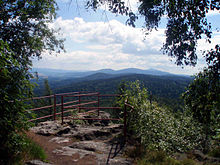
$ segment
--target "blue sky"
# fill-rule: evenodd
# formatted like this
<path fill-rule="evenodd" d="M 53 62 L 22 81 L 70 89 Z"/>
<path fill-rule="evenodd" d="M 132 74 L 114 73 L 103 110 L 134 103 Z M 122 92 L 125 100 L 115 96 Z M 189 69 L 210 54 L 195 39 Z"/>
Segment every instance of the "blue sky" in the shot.
<path fill-rule="evenodd" d="M 104 6 L 99 10 L 95 12 L 91 10 L 85 10 L 84 5 L 86 0 L 74 0 L 70 3 L 71 0 L 57 0 L 59 8 L 57 18 L 49 26 L 52 28 L 56 29 L 60 28 L 60 34 L 58 37 L 66 38 L 65 45 L 66 53 L 62 53 L 57 55 L 49 55 L 46 50 L 44 53 L 41 60 L 33 60 L 33 67 L 44 68 L 49 68 L 69 70 L 94 70 L 111 68 L 117 70 L 127 68 L 132 68 L 147 69 L 151 68 L 178 74 L 194 74 L 201 70 L 205 66 L 204 60 L 201 54 L 199 56 L 197 67 L 184 67 L 184 69 L 175 65 L 167 55 L 163 55 L 160 50 L 165 40 L 164 32 L 165 28 L 166 19 L 164 18 L 158 30 L 151 32 L 144 40 L 144 36 L 142 28 L 144 21 L 140 18 L 137 23 L 137 28 L 133 28 L 125 25 L 126 17 L 120 16 L 116 16 L 106 11 Z M 220 43 L 220 32 L 216 31 L 216 28 L 220 27 L 220 14 L 216 12 L 209 13 L 207 18 L 213 24 L 213 36 L 211 44 L 206 43 L 204 39 L 199 40 L 198 51 L 213 48 L 215 44 Z M 136 0 L 123 0 L 131 7 L 133 11 L 137 10 Z"/>

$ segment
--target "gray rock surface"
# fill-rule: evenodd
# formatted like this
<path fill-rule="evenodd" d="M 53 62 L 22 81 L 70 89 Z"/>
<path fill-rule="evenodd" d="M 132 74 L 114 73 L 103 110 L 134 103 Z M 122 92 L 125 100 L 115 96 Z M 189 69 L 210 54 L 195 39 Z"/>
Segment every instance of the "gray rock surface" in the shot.
<path fill-rule="evenodd" d="M 53 164 L 46 163 L 39 160 L 31 160 L 31 161 L 24 163 L 27 165 L 51 165 Z"/>
<path fill-rule="evenodd" d="M 51 142 L 55 142 L 59 144 L 62 143 L 66 143 L 70 142 L 70 139 L 69 138 L 61 137 L 55 137 L 50 140 L 48 141 Z"/>
<path fill-rule="evenodd" d="M 113 165 L 119 165 L 132 164 L 132 161 L 128 159 L 123 157 L 124 144 L 123 141 L 119 140 L 119 134 L 121 134 L 123 129 L 123 125 L 119 124 L 114 124 L 106 120 L 102 121 L 89 120 L 83 124 L 79 125 L 70 120 L 65 120 L 64 125 L 59 121 L 50 121 L 39 123 L 36 127 L 32 128 L 32 131 L 38 134 L 45 136 L 55 136 L 48 141 L 59 144 L 63 144 L 60 147 L 53 150 L 53 153 L 57 155 L 63 155 L 68 156 L 72 158 L 74 162 L 80 161 L 80 159 L 86 159 L 86 157 L 90 156 L 94 158 L 93 160 L 98 162 L 96 164 L 100 165 L 104 165 L 108 164 Z M 107 113 L 101 111 L 99 118 L 108 118 L 111 116 Z M 89 118 L 89 116 L 84 115 L 85 118 Z"/>
<path fill-rule="evenodd" d="M 42 122 L 37 125 L 36 127 L 32 127 L 31 130 L 35 133 L 46 136 L 54 135 L 58 133 L 59 131 L 63 129 L 63 124 L 62 126 L 60 121 L 45 121 L 47 122 Z"/>

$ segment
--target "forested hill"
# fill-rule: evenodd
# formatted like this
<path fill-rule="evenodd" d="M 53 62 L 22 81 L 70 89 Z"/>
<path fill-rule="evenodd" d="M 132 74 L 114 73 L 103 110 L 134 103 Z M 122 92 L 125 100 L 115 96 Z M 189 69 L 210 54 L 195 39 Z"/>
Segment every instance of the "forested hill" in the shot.
<path fill-rule="evenodd" d="M 122 75 L 118 74 L 115 75 L 103 73 L 96 73 L 96 74 L 88 76 L 81 78 L 71 78 L 63 80 L 64 79 L 54 79 L 56 78 L 49 79 L 49 83 L 51 88 L 54 93 L 62 93 L 76 91 L 95 91 L 99 92 L 103 94 L 107 94 L 116 93 L 119 85 L 123 81 L 134 81 L 138 80 L 147 88 L 149 92 L 152 92 L 153 96 L 158 101 L 172 106 L 174 104 L 180 104 L 183 102 L 179 98 L 181 94 L 185 91 L 185 89 L 188 85 L 191 82 L 192 78 L 184 76 L 170 75 L 158 76 L 154 75 L 134 74 L 130 74 Z M 35 90 L 35 95 L 44 95 L 43 78 L 38 81 L 39 86 Z"/>

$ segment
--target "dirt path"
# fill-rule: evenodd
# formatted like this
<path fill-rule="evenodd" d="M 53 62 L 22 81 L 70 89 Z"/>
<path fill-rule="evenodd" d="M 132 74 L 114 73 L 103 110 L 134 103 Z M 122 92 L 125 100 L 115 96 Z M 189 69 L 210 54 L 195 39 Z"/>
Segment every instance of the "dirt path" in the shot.
<path fill-rule="evenodd" d="M 72 155 L 74 156 L 57 155 L 57 154 L 53 152 L 56 149 L 61 149 L 62 147 L 70 145 L 73 141 L 58 144 L 58 143 L 50 141 L 55 136 L 45 136 L 36 134 L 31 131 L 30 131 L 26 134 L 37 143 L 45 150 L 47 157 L 47 159 L 51 164 L 56 165 L 94 165 L 96 164 L 95 159 L 93 156 L 94 155 L 88 155 L 82 159 L 79 159 L 79 155 L 77 154 Z M 73 161 L 76 160 L 78 161 Z"/>

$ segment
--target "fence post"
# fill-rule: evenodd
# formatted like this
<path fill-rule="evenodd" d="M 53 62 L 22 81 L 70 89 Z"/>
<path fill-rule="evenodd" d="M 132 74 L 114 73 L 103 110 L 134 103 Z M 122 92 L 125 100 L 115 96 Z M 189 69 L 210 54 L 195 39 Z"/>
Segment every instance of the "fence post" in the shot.
<path fill-rule="evenodd" d="M 100 108 L 99 110 L 100 102 L 100 93 L 98 93 L 98 106 L 97 104 L 98 110 L 98 117 L 100 114 Z"/>
<path fill-rule="evenodd" d="M 79 104 L 82 104 L 81 103 L 81 99 L 80 95 L 81 93 L 79 91 Z M 80 113 L 80 105 L 78 107 L 78 113 Z"/>
<path fill-rule="evenodd" d="M 127 120 L 126 122 L 127 118 L 127 106 L 125 101 L 124 110 L 124 140 L 126 143 L 127 129 Z"/>
<path fill-rule="evenodd" d="M 62 94 L 61 99 L 61 113 L 62 123 L 63 125 L 63 116 L 64 118 L 63 113 L 64 109 L 63 98 L 64 96 Z"/>
<path fill-rule="evenodd" d="M 54 120 L 56 120 L 56 94 L 54 94 Z"/>

